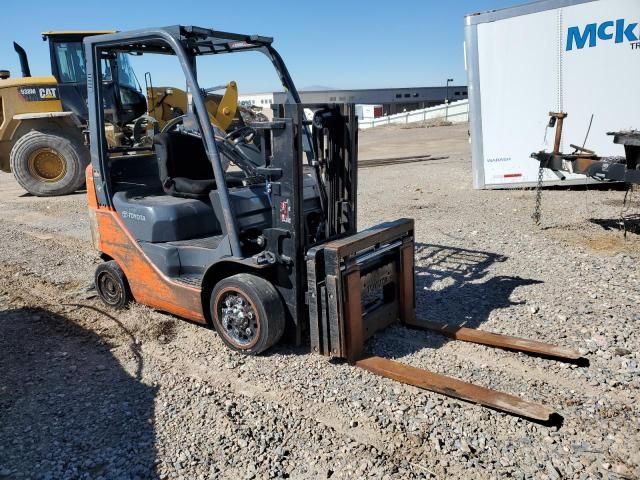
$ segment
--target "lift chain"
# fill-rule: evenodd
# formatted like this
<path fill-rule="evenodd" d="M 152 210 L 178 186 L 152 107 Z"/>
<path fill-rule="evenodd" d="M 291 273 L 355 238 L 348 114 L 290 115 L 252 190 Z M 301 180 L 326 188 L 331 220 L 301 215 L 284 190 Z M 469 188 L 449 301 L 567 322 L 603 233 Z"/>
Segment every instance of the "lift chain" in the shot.
<path fill-rule="evenodd" d="M 542 188 L 544 168 L 541 163 L 539 168 L 538 175 L 538 179 L 536 189 L 536 193 L 535 206 L 534 211 L 532 215 L 532 218 L 536 224 L 536 225 L 540 225 L 541 215 L 542 192 Z"/>

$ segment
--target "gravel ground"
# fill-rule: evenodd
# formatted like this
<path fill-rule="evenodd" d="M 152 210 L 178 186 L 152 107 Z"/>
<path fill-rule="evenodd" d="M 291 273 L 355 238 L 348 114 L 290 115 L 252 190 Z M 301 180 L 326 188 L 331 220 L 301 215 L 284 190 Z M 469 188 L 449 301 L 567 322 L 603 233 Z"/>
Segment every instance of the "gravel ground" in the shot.
<path fill-rule="evenodd" d="M 306 349 L 282 345 L 263 357 L 246 358 L 226 350 L 213 331 L 137 305 L 123 312 L 110 311 L 87 291 L 97 259 L 91 248 L 83 194 L 45 200 L 24 195 L 9 174 L 0 174 L 0 226 L 3 232 L 0 263 L 0 478 L 479 478 L 554 479 L 638 478 L 640 474 L 639 339 L 636 326 L 640 320 L 640 237 L 631 231 L 626 240 L 617 227 L 624 194 L 623 190 L 583 189 L 544 191 L 543 227 L 532 225 L 533 191 L 473 191 L 466 125 L 406 130 L 392 127 L 361 132 L 362 159 L 430 155 L 425 161 L 361 169 L 360 183 L 360 228 L 401 216 L 416 218 L 418 315 L 428 320 L 453 322 L 482 329 L 543 340 L 578 349 L 591 361 L 586 368 L 445 339 L 435 334 L 393 327 L 371 339 L 366 348 L 371 352 L 550 405 L 564 416 L 563 426 L 551 428 L 377 377 L 347 364 L 308 354 Z M 628 215 L 640 212 L 640 203 L 633 200 Z"/>

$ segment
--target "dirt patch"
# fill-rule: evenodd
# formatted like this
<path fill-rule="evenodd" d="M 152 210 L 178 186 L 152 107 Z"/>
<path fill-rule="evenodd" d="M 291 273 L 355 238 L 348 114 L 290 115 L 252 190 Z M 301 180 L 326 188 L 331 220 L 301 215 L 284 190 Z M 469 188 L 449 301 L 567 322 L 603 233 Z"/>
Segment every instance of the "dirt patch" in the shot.
<path fill-rule="evenodd" d="M 378 127 L 359 131 L 359 160 L 383 158 L 431 155 L 433 157 L 448 156 L 452 158 L 465 157 L 469 155 L 468 124 L 455 124 L 449 127 L 417 128 L 406 129 L 400 128 L 404 125 L 395 124 L 384 128 Z"/>
<path fill-rule="evenodd" d="M 623 247 L 624 243 L 622 239 L 614 237 L 602 236 L 598 237 L 586 239 L 585 244 L 590 248 L 597 251 L 619 251 Z"/>
<path fill-rule="evenodd" d="M 625 254 L 640 255 L 640 242 L 637 235 L 628 232 L 626 239 L 622 231 L 612 231 L 603 233 L 590 231 L 583 228 L 567 229 L 554 228 L 550 230 L 550 234 L 554 237 L 569 244 L 585 248 L 591 251 L 611 255 L 622 253 Z"/>
<path fill-rule="evenodd" d="M 30 308 L 43 307 L 54 313 L 63 315 L 84 328 L 93 328 L 113 348 L 125 345 L 134 347 L 144 341 L 151 341 L 164 344 L 169 343 L 175 338 L 176 319 L 153 310 L 145 306 L 136 304 L 121 312 L 108 308 L 94 295 L 88 295 L 86 287 L 70 282 L 62 284 L 53 281 L 43 280 L 18 266 L 1 264 L 2 268 L 0 272 L 0 281 L 4 286 L 2 297 L 3 305 L 22 308 Z"/>

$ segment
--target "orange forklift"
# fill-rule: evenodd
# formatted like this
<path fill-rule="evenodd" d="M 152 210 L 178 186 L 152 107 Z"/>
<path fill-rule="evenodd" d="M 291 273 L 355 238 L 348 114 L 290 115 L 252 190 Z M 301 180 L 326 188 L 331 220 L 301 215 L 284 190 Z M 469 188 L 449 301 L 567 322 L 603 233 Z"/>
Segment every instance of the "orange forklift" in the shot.
<path fill-rule="evenodd" d="M 271 38 L 216 31 L 192 26 L 173 26 L 89 37 L 84 41 L 87 66 L 91 161 L 86 177 L 93 242 L 104 262 L 97 267 L 95 277 L 96 291 L 106 304 L 121 309 L 132 300 L 214 328 L 227 346 L 244 354 L 260 354 L 284 338 L 296 344 L 309 342 L 312 352 L 345 360 L 376 374 L 542 422 L 555 422 L 559 416 L 546 406 L 365 353 L 365 340 L 398 320 L 413 328 L 429 329 L 454 338 L 571 361 L 580 361 L 579 353 L 566 348 L 464 328 L 430 324 L 416 318 L 414 290 L 414 220 L 402 219 L 357 232 L 357 122 L 354 105 L 302 105 L 292 80 Z M 106 116 L 100 62 L 123 53 L 139 55 L 167 54 L 176 56 L 187 84 L 189 108 L 153 135 L 153 142 L 143 147 L 112 147 L 105 139 Z M 238 116 L 224 132 L 206 114 L 204 78 L 197 75 L 200 57 L 233 54 L 249 51 L 262 53 L 271 61 L 289 98 L 285 104 L 272 106 L 274 113 L 272 121 L 246 121 Z"/>

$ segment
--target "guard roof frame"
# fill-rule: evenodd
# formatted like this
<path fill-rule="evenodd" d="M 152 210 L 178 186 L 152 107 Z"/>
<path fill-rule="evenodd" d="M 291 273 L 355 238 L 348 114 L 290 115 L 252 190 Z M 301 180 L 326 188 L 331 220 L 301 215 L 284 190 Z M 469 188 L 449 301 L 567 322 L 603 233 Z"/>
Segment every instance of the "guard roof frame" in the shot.
<path fill-rule="evenodd" d="M 230 200 L 219 153 L 215 140 L 213 128 L 209 120 L 202 91 L 198 83 L 194 57 L 209 54 L 232 53 L 251 50 L 261 51 L 270 59 L 293 103 L 300 103 L 299 95 L 281 57 L 271 45 L 273 39 L 266 37 L 220 32 L 201 27 L 176 25 L 167 27 L 149 28 L 85 37 L 84 42 L 87 76 L 87 97 L 90 125 L 90 144 L 91 160 L 98 204 L 112 207 L 111 192 L 106 135 L 103 127 L 105 120 L 102 105 L 104 104 L 100 63 L 102 49 L 117 52 L 137 52 L 175 55 L 182 69 L 188 89 L 192 95 L 195 115 L 209 159 L 212 165 L 224 217 L 223 222 L 233 256 L 241 257 L 241 249 L 238 227 Z"/>

